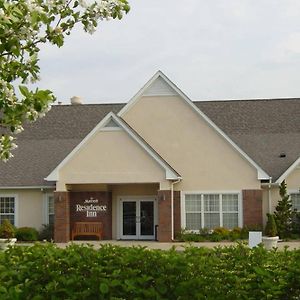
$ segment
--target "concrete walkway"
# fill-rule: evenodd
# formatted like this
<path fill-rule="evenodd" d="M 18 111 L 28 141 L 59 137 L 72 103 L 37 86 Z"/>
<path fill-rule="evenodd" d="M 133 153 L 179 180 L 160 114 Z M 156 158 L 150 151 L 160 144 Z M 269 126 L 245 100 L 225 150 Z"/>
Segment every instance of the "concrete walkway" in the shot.
<path fill-rule="evenodd" d="M 202 247 L 206 247 L 211 248 L 219 246 L 223 247 L 227 246 L 236 245 L 236 242 L 200 242 L 196 243 L 180 242 L 167 243 L 151 241 L 118 241 L 114 240 L 106 241 L 108 240 L 102 241 L 75 241 L 68 243 L 57 243 L 57 246 L 64 248 L 72 243 L 77 244 L 92 244 L 95 248 L 99 248 L 101 245 L 108 244 L 125 247 L 141 246 L 150 249 L 155 249 L 168 250 L 173 247 L 177 250 L 184 250 L 184 248 L 189 246 Z M 278 242 L 278 249 L 282 250 L 286 246 L 290 249 L 300 249 L 300 241 L 292 241 L 288 242 Z M 243 242 L 247 245 L 247 240 Z"/>

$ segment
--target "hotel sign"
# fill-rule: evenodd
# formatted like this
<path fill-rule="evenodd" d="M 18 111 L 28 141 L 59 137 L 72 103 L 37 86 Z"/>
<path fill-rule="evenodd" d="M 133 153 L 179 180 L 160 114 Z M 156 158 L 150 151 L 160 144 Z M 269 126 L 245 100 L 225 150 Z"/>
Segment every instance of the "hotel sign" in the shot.
<path fill-rule="evenodd" d="M 86 217 L 91 218 L 97 217 L 99 212 L 100 214 L 101 212 L 106 213 L 107 209 L 107 206 L 105 205 L 99 205 L 99 200 L 92 197 L 88 199 L 85 199 L 83 204 L 76 204 L 76 212 L 81 212 L 86 214 Z"/>

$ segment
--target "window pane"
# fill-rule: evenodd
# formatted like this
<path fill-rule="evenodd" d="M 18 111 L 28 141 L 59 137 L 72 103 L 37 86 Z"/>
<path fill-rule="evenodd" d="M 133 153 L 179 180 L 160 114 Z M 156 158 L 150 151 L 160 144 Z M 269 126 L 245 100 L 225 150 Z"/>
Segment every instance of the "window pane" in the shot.
<path fill-rule="evenodd" d="M 222 207 L 223 211 L 229 212 L 229 211 L 233 212 L 238 211 L 238 195 L 236 194 L 223 194 L 222 197 Z"/>
<path fill-rule="evenodd" d="M 48 199 L 48 213 L 50 214 L 54 214 L 54 198 L 53 196 L 49 196 Z"/>
<path fill-rule="evenodd" d="M 204 227 L 209 229 L 213 229 L 213 228 L 221 226 L 220 225 L 220 214 L 218 213 L 205 213 L 204 216 Z"/>
<path fill-rule="evenodd" d="M 296 194 L 295 192 L 294 194 L 290 194 L 290 196 L 292 204 L 292 208 L 293 210 L 295 209 L 299 211 L 300 211 L 300 194 L 298 193 Z"/>
<path fill-rule="evenodd" d="M 2 223 L 4 219 L 8 219 L 14 226 L 14 221 L 15 205 L 15 201 L 14 197 L 0 197 L 0 222 Z"/>
<path fill-rule="evenodd" d="M 190 194 L 192 195 L 186 195 L 185 198 L 185 208 L 187 212 L 194 212 L 201 211 L 201 195 L 196 195 Z"/>
<path fill-rule="evenodd" d="M 238 213 L 223 213 L 223 227 L 230 229 L 235 228 L 233 227 L 238 227 Z"/>
<path fill-rule="evenodd" d="M 219 194 L 207 194 L 205 195 L 204 196 L 204 210 L 207 212 L 218 212 L 219 210 Z"/>
<path fill-rule="evenodd" d="M 200 230 L 201 228 L 201 214 L 199 213 L 186 213 L 186 229 L 189 230 Z"/>
<path fill-rule="evenodd" d="M 49 215 L 49 223 L 50 225 L 54 225 L 54 213 L 53 215 Z"/>

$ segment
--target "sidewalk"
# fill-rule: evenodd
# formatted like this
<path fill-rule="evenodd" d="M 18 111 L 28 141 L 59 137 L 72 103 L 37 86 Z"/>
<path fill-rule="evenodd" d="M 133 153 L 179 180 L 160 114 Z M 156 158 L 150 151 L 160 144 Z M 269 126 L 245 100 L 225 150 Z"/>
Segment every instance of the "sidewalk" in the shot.
<path fill-rule="evenodd" d="M 177 250 L 184 250 L 184 248 L 189 246 L 202 247 L 206 247 L 211 248 L 219 246 L 223 247 L 228 246 L 236 245 L 236 242 L 200 242 L 196 243 L 180 242 L 173 242 L 167 243 L 151 241 L 128 241 L 105 240 L 101 241 L 75 241 L 68 243 L 57 243 L 57 246 L 64 248 L 72 243 L 77 244 L 92 244 L 95 248 L 99 248 L 101 245 L 108 244 L 125 247 L 141 246 L 150 249 L 155 249 L 168 250 L 173 247 Z M 278 242 L 278 249 L 283 250 L 287 246 L 289 250 L 296 249 L 300 249 L 300 241 L 292 241 L 288 242 Z M 247 244 L 247 241 L 244 242 Z"/>

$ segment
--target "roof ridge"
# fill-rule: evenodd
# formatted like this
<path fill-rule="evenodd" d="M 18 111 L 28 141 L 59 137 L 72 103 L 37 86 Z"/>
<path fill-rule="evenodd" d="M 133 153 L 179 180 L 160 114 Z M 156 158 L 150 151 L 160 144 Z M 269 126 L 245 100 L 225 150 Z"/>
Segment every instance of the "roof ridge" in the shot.
<path fill-rule="evenodd" d="M 213 100 L 193 100 L 194 103 L 208 103 L 219 102 L 217 103 L 223 102 L 227 103 L 232 102 L 253 102 L 258 101 L 256 102 L 273 101 L 300 101 L 300 97 L 296 98 L 297 97 L 292 97 L 290 98 L 261 98 L 243 99 L 231 99 L 225 100 L 227 99 Z"/>

